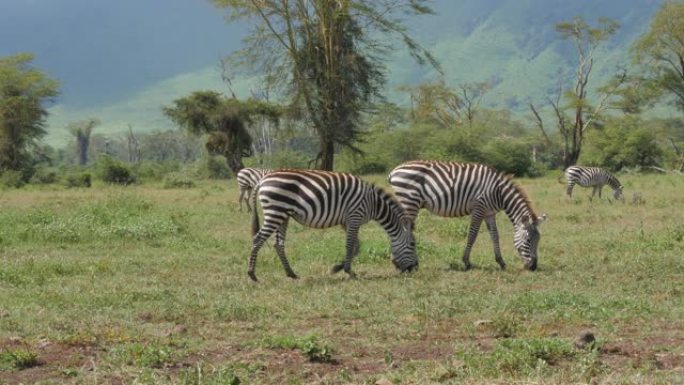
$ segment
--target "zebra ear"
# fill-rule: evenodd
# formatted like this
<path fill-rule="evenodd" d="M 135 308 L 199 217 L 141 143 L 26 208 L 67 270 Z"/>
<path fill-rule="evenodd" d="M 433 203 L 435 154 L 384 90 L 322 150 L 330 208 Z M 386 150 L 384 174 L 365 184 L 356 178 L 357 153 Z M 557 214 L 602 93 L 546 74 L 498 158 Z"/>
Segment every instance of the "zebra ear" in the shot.
<path fill-rule="evenodd" d="M 548 217 L 546 213 L 542 213 L 542 215 L 541 216 L 537 218 L 537 224 L 541 224 L 542 222 L 546 221 Z"/>

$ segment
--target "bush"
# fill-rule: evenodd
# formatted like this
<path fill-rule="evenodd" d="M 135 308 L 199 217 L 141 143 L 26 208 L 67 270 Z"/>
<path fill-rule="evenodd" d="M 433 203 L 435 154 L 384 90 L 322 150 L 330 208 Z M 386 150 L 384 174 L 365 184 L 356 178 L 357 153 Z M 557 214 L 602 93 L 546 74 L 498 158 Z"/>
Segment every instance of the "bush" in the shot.
<path fill-rule="evenodd" d="M 181 165 L 176 161 L 143 161 L 143 162 L 136 164 L 133 169 L 138 179 L 145 181 L 160 181 L 165 179 L 168 174 L 179 171 Z"/>
<path fill-rule="evenodd" d="M 659 166 L 663 165 L 664 152 L 658 141 L 657 135 L 653 130 L 643 127 L 643 122 L 637 118 L 613 119 L 601 130 L 592 130 L 586 147 L 581 158 L 581 164 L 594 165 L 604 167 L 614 171 L 624 168 Z"/>
<path fill-rule="evenodd" d="M 117 160 L 108 156 L 101 156 L 97 162 L 97 168 L 100 179 L 107 183 L 123 185 L 128 185 L 136 182 L 136 177 L 128 166 Z"/>
<path fill-rule="evenodd" d="M 184 174 L 180 173 L 170 173 L 165 176 L 164 181 L 163 187 L 168 189 L 169 188 L 190 188 L 195 187 L 195 182 L 188 176 Z"/>
<path fill-rule="evenodd" d="M 14 188 L 20 188 L 24 186 L 25 182 L 23 178 L 23 175 L 21 171 L 8 170 L 3 172 L 0 176 L 0 184 L 7 187 Z"/>
<path fill-rule="evenodd" d="M 70 173 L 65 178 L 65 185 L 70 188 L 77 187 L 87 187 L 85 188 L 91 187 L 92 182 L 91 173 Z"/>
<path fill-rule="evenodd" d="M 530 175 L 532 166 L 531 155 L 527 144 L 511 139 L 495 139 L 486 144 L 483 149 L 483 163 L 489 165 L 502 172 L 513 174 L 516 176 Z"/>
<path fill-rule="evenodd" d="M 208 178 L 213 179 L 229 179 L 232 174 L 230 168 L 229 168 L 225 158 L 222 156 L 208 156 L 205 161 L 204 165 L 204 169 Z"/>
<path fill-rule="evenodd" d="M 59 178 L 57 172 L 52 170 L 42 169 L 38 169 L 33 175 L 30 180 L 30 183 L 35 184 L 52 184 L 57 182 Z"/>

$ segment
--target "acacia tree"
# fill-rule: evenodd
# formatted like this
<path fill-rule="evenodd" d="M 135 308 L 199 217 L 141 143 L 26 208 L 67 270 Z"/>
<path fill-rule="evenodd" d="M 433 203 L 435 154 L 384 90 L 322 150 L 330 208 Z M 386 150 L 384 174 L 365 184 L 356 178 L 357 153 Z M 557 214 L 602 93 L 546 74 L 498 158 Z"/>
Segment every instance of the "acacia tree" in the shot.
<path fill-rule="evenodd" d="M 489 83 L 479 82 L 460 83 L 456 89 L 449 86 L 442 80 L 436 82 L 426 83 L 413 87 L 402 87 L 401 90 L 410 92 L 411 104 L 411 118 L 417 121 L 428 121 L 436 124 L 442 128 L 451 129 L 459 125 L 467 124 L 468 129 L 472 129 L 476 117 L 480 111 L 480 105 L 486 93 L 492 87 Z"/>
<path fill-rule="evenodd" d="M 668 1 L 663 3 L 660 9 L 651 22 L 649 30 L 637 40 L 632 48 L 632 52 L 636 63 L 640 65 L 644 76 L 641 80 L 646 80 L 648 84 L 660 91 L 660 95 L 670 98 L 680 110 L 684 111 L 684 1 Z"/>
<path fill-rule="evenodd" d="M 373 1 L 349 0 L 213 0 L 214 4 L 229 11 L 232 19 L 249 19 L 255 22 L 252 32 L 246 40 L 246 47 L 232 56 L 239 62 L 266 74 L 265 78 L 269 85 L 285 91 L 289 95 L 292 106 L 301 110 L 316 132 L 319 139 L 319 151 L 316 158 L 318 168 L 332 171 L 336 146 L 343 146 L 359 152 L 355 144 L 361 132 L 360 119 L 374 99 L 381 96 L 380 91 L 385 82 L 386 69 L 380 60 L 392 48 L 386 35 L 398 36 L 406 45 L 412 56 L 421 63 L 428 62 L 437 67 L 436 60 L 407 34 L 407 30 L 395 16 L 428 14 L 432 12 L 425 4 L 426 0 L 377 0 Z"/>
<path fill-rule="evenodd" d="M 576 17 L 569 21 L 556 24 L 556 30 L 562 39 L 572 41 L 575 47 L 577 61 L 572 82 L 572 89 L 564 91 L 564 84 L 559 82 L 555 98 L 547 97 L 548 104 L 552 107 L 561 139 L 564 167 L 566 168 L 577 163 L 581 152 L 586 131 L 600 114 L 608 108 L 610 97 L 614 96 L 627 77 L 624 73 L 618 74 L 615 79 L 599 90 L 599 97 L 595 106 L 591 105 L 589 95 L 589 79 L 594 66 L 595 53 L 600 44 L 614 35 L 619 27 L 617 22 L 608 18 L 598 18 L 598 27 L 591 26 L 581 17 Z M 529 106 L 546 141 L 550 144 L 551 140 L 545 129 L 543 121 L 538 108 L 530 102 Z M 571 111 L 571 116 L 566 115 L 566 111 Z M 561 104 L 564 99 L 565 105 Z"/>
<path fill-rule="evenodd" d="M 48 78 L 45 74 L 31 66 L 33 54 L 23 53 L 13 56 L 0 58 L 0 171 L 9 170 L 22 171 L 29 163 L 29 157 L 28 152 L 31 147 L 36 145 L 36 141 L 46 134 L 44 127 L 46 118 L 48 114 L 43 104 L 50 101 L 58 94 L 58 84 L 55 80 Z"/>
<path fill-rule="evenodd" d="M 79 165 L 82 166 L 86 165 L 88 161 L 88 154 L 90 143 L 90 138 L 94 127 L 100 124 L 99 120 L 95 118 L 89 118 L 89 119 L 73 122 L 68 125 L 67 129 L 76 139 L 77 149 L 79 156 Z"/>
<path fill-rule="evenodd" d="M 277 123 L 281 115 L 281 109 L 275 105 L 257 100 L 240 101 L 236 99 L 228 99 L 216 92 L 210 91 L 197 91 L 186 97 L 175 100 L 173 107 L 164 107 L 164 113 L 174 122 L 194 135 L 208 134 L 205 144 L 208 151 L 214 155 L 223 155 L 226 159 L 230 168 L 235 174 L 244 167 L 242 158 L 251 155 L 252 145 L 252 139 L 246 127 L 253 122 L 254 117 L 267 117 Z"/>

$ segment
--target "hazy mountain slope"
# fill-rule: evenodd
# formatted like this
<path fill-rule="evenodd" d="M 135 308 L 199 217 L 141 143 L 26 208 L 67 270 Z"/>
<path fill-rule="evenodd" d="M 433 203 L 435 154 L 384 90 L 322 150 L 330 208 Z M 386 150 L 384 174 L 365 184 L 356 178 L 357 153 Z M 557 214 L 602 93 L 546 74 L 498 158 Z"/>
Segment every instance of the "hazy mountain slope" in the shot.
<path fill-rule="evenodd" d="M 37 52 L 36 66 L 47 71 L 62 82 L 63 96 L 51 111 L 49 141 L 55 143 L 65 139 L 65 123 L 91 116 L 100 118 L 104 123 L 95 130 L 102 133 L 121 130 L 130 122 L 136 130 L 165 129 L 173 126 L 161 113 L 161 107 L 194 90 L 210 88 L 226 92 L 217 72 L 218 59 L 238 47 L 245 28 L 226 25 L 220 12 L 205 1 L 191 0 L 138 1 L 62 0 L 58 2 L 33 0 L 0 0 L 0 55 L 21 51 Z M 497 85 L 484 99 L 489 105 L 525 111 L 528 100 L 541 101 L 562 77 L 569 74 L 575 62 L 574 48 L 571 43 L 559 40 L 554 28 L 556 23 L 580 14 L 593 24 L 598 16 L 605 16 L 618 20 L 622 26 L 615 37 L 598 53 L 592 84 L 599 85 L 616 72 L 617 67 L 628 64 L 627 52 L 632 41 L 644 32 L 662 0 L 437 0 L 432 3 L 437 15 L 406 20 L 412 32 L 441 61 L 447 83 L 453 86 L 463 82 L 490 81 Z M 401 50 L 388 63 L 390 86 L 387 92 L 392 100 L 401 100 L 406 97 L 396 93 L 393 86 L 435 79 L 435 72 L 418 66 Z M 240 80 L 236 87 L 241 96 L 249 96 L 249 87 L 258 87 L 254 80 Z"/>
<path fill-rule="evenodd" d="M 580 15 L 593 24 L 600 15 L 620 21 L 621 27 L 618 32 L 596 55 L 596 66 L 591 80 L 594 85 L 601 85 L 620 68 L 629 64 L 628 51 L 632 41 L 646 30 L 652 15 L 659 9 L 660 2 L 651 0 L 605 0 L 601 1 L 583 0 L 523 0 L 455 1 L 439 0 L 433 7 L 440 12 L 431 21 L 420 28 L 421 39 L 425 42 L 436 42 L 430 46 L 433 53 L 440 59 L 447 82 L 452 85 L 464 82 L 483 81 L 493 82 L 496 86 L 487 96 L 486 101 L 492 105 L 511 108 L 523 108 L 528 100 L 539 100 L 556 86 L 559 78 L 571 76 L 576 59 L 573 45 L 568 41 L 559 40 L 554 24 Z M 434 73 L 416 69 L 407 76 L 392 79 L 396 84 L 409 81 L 430 79 Z M 405 67 L 410 60 L 405 54 L 396 59 L 397 67 Z M 471 22 L 464 21 L 469 11 L 474 13 Z"/>

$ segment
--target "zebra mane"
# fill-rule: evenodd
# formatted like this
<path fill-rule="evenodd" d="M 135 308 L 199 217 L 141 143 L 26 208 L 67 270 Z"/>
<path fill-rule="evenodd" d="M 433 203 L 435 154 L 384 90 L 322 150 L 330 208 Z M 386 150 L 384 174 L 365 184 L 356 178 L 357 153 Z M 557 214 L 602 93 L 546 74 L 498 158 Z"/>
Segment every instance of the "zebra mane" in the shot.
<path fill-rule="evenodd" d="M 514 180 L 514 175 L 510 173 L 506 174 L 502 172 L 498 172 L 499 176 L 513 187 L 523 199 L 527 207 L 530 212 L 531 219 L 536 223 L 538 217 L 527 192 Z"/>

